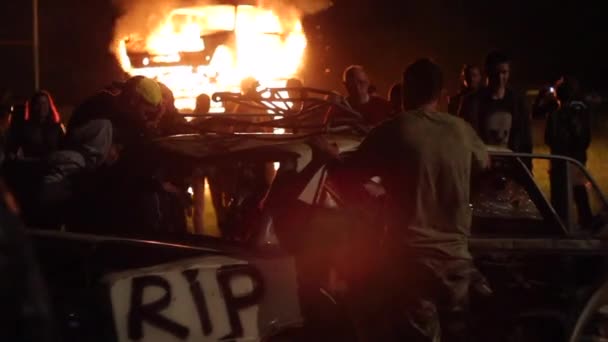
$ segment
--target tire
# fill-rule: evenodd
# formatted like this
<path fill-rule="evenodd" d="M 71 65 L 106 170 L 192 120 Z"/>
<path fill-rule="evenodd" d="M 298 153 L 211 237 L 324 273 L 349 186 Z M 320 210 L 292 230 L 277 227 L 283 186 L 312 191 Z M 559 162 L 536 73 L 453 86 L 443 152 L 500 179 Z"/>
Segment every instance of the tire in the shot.
<path fill-rule="evenodd" d="M 578 316 L 575 320 L 568 341 L 571 342 L 604 341 L 608 341 L 608 281 L 602 284 L 589 298 L 584 305 L 578 312 Z"/>

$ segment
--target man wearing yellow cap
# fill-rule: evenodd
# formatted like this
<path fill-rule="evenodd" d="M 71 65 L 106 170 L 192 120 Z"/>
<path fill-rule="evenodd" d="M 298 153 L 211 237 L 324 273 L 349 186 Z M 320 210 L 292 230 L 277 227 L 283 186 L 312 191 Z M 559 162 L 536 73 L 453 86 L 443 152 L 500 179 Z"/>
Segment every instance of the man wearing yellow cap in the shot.
<path fill-rule="evenodd" d="M 119 151 L 123 148 L 138 142 L 150 135 L 160 118 L 160 108 L 162 97 L 161 89 L 156 81 L 140 76 L 135 76 L 123 83 L 115 83 L 110 87 L 90 97 L 75 109 L 68 125 L 64 148 L 50 156 L 49 163 L 52 168 L 45 178 L 45 184 L 62 181 L 68 177 L 83 170 L 94 170 L 103 165 L 113 163 L 118 157 Z"/>
<path fill-rule="evenodd" d="M 78 149 L 87 154 L 87 167 L 94 167 L 112 157 L 112 151 L 118 146 L 124 146 L 133 143 L 150 134 L 152 128 L 158 123 L 162 98 L 161 88 L 156 81 L 140 76 L 135 76 L 121 84 L 115 84 L 112 90 L 105 90 L 89 98 L 75 110 L 69 123 L 67 131 L 66 148 L 71 149 Z"/>
<path fill-rule="evenodd" d="M 106 168 L 121 159 L 128 160 L 129 158 L 118 158 L 133 146 L 137 145 L 148 137 L 153 136 L 161 115 L 162 92 L 158 82 L 137 75 L 122 83 L 115 83 L 110 87 L 90 97 L 75 109 L 68 124 L 65 141 L 62 149 L 51 154 L 46 161 L 48 168 L 45 172 L 40 190 L 33 206 L 44 220 L 50 224 L 67 222 L 62 219 L 67 215 L 73 220 L 79 221 L 73 214 L 97 205 L 91 198 L 102 197 L 109 201 L 115 200 L 117 196 L 105 198 L 98 187 L 114 180 L 113 168 Z M 73 205 L 82 201 L 83 207 Z"/>

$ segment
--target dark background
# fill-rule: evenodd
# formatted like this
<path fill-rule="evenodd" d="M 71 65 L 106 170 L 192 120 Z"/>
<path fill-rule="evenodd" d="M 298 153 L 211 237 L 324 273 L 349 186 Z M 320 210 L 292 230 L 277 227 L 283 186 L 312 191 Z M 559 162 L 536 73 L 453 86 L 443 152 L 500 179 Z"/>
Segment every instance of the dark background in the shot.
<path fill-rule="evenodd" d="M 422 55 L 432 57 L 444 67 L 451 89 L 455 88 L 459 69 L 463 63 L 481 63 L 488 50 L 498 48 L 508 51 L 514 60 L 513 80 L 517 87 L 531 88 L 564 73 L 572 73 L 581 78 L 588 87 L 603 89 L 603 78 L 608 77 L 606 39 L 603 8 L 591 1 L 572 1 L 565 5 L 545 0 L 528 1 L 436 0 L 411 1 L 405 0 L 334 0 L 334 6 L 327 10 L 304 18 L 304 25 L 309 41 L 306 62 L 302 75 L 305 82 L 313 86 L 341 90 L 340 78 L 343 67 L 354 63 L 366 66 L 373 81 L 383 94 L 397 80 L 406 65 Z M 41 85 L 52 92 L 60 104 L 74 104 L 121 75 L 120 68 L 109 51 L 114 21 L 120 13 L 109 0 L 40 0 Z M 30 46 L 15 44 L 31 40 L 32 10 L 30 0 L 1 0 L 0 6 L 0 50 L 0 91 L 11 90 L 14 95 L 27 96 L 33 89 L 32 54 Z"/>

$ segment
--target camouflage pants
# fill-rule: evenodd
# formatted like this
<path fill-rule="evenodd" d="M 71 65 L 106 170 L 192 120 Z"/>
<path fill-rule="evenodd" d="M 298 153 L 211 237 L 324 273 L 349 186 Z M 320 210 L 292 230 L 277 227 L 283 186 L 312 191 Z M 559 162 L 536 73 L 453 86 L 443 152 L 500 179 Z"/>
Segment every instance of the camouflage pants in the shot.
<path fill-rule="evenodd" d="M 476 272 L 470 260 L 422 258 L 391 258 L 390 265 L 384 265 L 370 278 L 352 283 L 349 292 L 349 311 L 360 341 L 466 341 L 466 314 L 472 277 Z"/>

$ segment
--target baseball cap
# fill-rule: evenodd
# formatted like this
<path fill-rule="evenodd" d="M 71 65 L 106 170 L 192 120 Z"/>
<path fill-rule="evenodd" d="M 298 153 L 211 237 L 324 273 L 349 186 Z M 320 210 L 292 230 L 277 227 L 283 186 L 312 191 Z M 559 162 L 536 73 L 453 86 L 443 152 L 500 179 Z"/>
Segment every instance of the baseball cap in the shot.
<path fill-rule="evenodd" d="M 162 100 L 162 91 L 160 85 L 155 81 L 149 78 L 141 76 L 136 76 L 126 81 L 126 88 L 130 90 L 135 94 L 139 95 L 145 102 L 153 106 L 159 106 Z"/>

